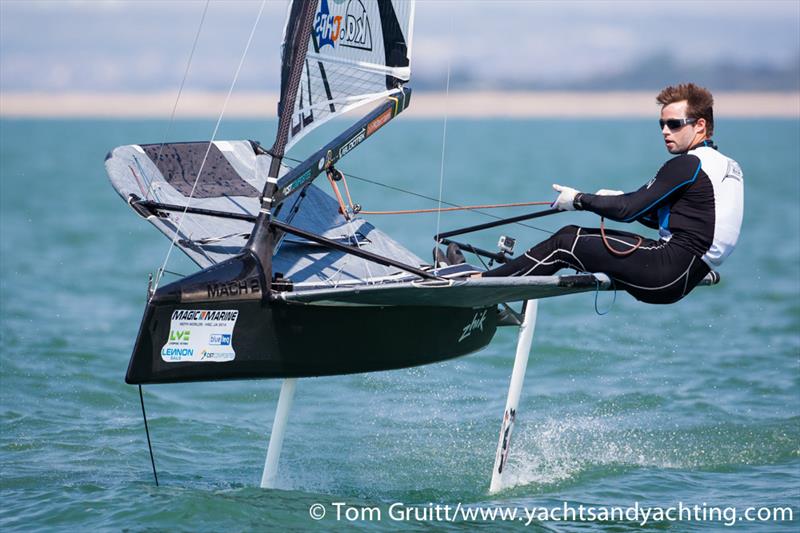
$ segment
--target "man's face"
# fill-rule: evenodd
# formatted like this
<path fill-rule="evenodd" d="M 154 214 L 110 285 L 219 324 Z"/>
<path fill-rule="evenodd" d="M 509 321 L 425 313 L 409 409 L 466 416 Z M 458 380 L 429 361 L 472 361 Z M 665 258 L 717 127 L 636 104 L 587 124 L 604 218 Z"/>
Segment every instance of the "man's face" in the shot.
<path fill-rule="evenodd" d="M 701 140 L 705 137 L 705 121 L 699 118 L 699 121 L 692 124 L 687 124 L 675 129 L 669 129 L 667 125 L 662 128 L 662 132 L 667 150 L 674 154 L 686 152 L 692 146 Z M 684 101 L 676 102 L 667 105 L 662 108 L 660 116 L 661 120 L 678 119 L 688 118 L 687 113 L 688 102 Z"/>

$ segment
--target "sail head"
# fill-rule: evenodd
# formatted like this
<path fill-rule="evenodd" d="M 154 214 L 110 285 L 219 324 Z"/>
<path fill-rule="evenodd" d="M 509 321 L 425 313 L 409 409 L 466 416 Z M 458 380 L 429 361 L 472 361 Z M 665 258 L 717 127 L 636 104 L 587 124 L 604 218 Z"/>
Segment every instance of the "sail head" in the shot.
<path fill-rule="evenodd" d="M 318 0 L 301 76 L 296 87 L 282 82 L 282 93 L 292 90 L 297 91 L 291 114 L 291 125 L 286 150 L 308 133 L 325 122 L 352 109 L 399 92 L 399 87 L 410 79 L 410 58 L 414 8 L 414 2 L 405 0 Z M 284 60 L 290 55 L 284 53 Z"/>

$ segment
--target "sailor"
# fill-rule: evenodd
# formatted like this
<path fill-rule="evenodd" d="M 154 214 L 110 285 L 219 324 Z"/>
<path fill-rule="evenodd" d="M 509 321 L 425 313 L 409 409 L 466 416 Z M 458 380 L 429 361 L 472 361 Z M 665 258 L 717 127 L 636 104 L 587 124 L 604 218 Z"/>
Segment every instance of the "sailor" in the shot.
<path fill-rule="evenodd" d="M 689 83 L 666 87 L 655 98 L 661 107 L 659 124 L 667 150 L 675 156 L 664 164 L 655 176 L 637 190 L 629 193 L 602 189 L 591 195 L 557 183 L 552 186 L 559 194 L 552 206 L 560 210 L 585 210 L 619 222 L 639 222 L 658 231 L 660 239 L 654 240 L 632 233 L 601 228 L 564 227 L 520 256 L 482 274 L 486 277 L 506 276 L 551 275 L 564 267 L 586 272 L 603 272 L 610 276 L 616 284 L 642 302 L 664 304 L 676 302 L 685 296 L 714 268 L 719 267 L 735 247 L 739 236 L 743 212 L 743 174 L 737 162 L 719 152 L 713 141 L 713 97 L 707 89 Z"/>

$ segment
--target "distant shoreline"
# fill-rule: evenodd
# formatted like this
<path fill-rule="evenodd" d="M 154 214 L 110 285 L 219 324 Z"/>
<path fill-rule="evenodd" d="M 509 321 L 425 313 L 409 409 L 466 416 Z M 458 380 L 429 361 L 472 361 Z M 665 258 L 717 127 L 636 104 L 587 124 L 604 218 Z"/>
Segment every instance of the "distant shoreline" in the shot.
<path fill-rule="evenodd" d="M 655 99 L 655 91 L 607 92 L 572 92 L 562 91 L 518 92 L 478 91 L 445 93 L 418 92 L 412 94 L 412 104 L 405 114 L 409 117 L 424 118 L 442 117 L 465 118 L 652 118 L 658 109 Z M 51 93 L 0 92 L 0 118 L 142 118 L 165 119 L 170 118 L 177 94 L 170 92 L 144 93 Z M 729 118 L 800 118 L 800 92 L 717 92 L 715 96 L 715 116 Z M 224 115 L 229 118 L 271 118 L 276 116 L 278 94 L 255 92 L 234 92 Z M 222 110 L 226 94 L 219 92 L 184 92 L 175 113 L 176 118 L 216 118 Z"/>

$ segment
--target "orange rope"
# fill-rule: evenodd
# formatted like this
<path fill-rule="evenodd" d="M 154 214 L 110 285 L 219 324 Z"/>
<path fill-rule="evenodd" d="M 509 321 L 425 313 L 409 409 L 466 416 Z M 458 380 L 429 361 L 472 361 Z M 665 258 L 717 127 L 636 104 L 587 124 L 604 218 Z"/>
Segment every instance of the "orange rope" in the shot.
<path fill-rule="evenodd" d="M 349 189 L 348 185 L 347 184 L 346 178 L 342 172 L 342 179 L 344 186 L 348 202 L 351 209 L 353 209 L 353 203 Z"/>
<path fill-rule="evenodd" d="M 601 217 L 601 222 L 600 227 L 601 235 L 603 242 L 609 251 L 614 254 L 618 256 L 626 256 L 632 253 L 638 249 L 643 242 L 643 238 L 637 235 L 638 242 L 629 250 L 623 251 L 617 250 L 612 247 L 610 243 L 607 239 L 605 232 L 604 221 L 604 217 Z"/>
<path fill-rule="evenodd" d="M 512 207 L 530 206 L 535 205 L 551 205 L 550 201 L 526 202 L 502 204 L 492 204 L 450 207 L 444 208 L 437 208 L 410 210 L 384 211 L 360 211 L 360 214 L 375 215 L 390 215 L 409 214 L 428 213 L 454 211 L 464 210 L 485 209 Z"/>
<path fill-rule="evenodd" d="M 450 207 L 444 208 L 417 209 L 413 210 L 375 211 L 358 210 L 358 214 L 371 215 L 391 215 L 414 214 L 457 211 L 464 210 L 485 209 L 515 207 L 531 206 L 536 205 L 551 205 L 550 201 L 538 201 L 534 202 L 526 202 L 499 204 L 492 204 Z M 333 179 L 329 171 L 327 175 L 329 181 L 339 203 L 341 212 L 344 214 L 346 210 L 346 206 L 339 190 L 338 186 Z M 350 193 L 345 174 L 340 172 L 349 206 L 355 213 L 355 208 Z"/>
<path fill-rule="evenodd" d="M 337 199 L 339 204 L 341 214 L 349 219 L 344 201 L 338 188 L 334 180 L 332 179 L 331 172 L 327 172 L 326 174 Z"/>
<path fill-rule="evenodd" d="M 357 213 L 365 215 L 391 215 L 416 214 L 481 209 L 486 209 L 529 206 L 538 205 L 553 205 L 548 201 L 535 201 L 533 202 L 524 202 L 500 204 L 490 204 L 452 207 L 408 210 L 382 211 L 369 211 L 361 210 Z M 631 249 L 623 251 L 614 249 L 608 240 L 605 233 L 604 217 L 601 217 L 600 229 L 601 233 L 602 241 L 610 252 L 620 257 L 629 255 L 637 250 L 643 242 L 642 237 L 637 236 L 638 242 Z M 329 171 L 327 175 L 339 203 L 342 214 L 346 214 L 346 207 L 343 199 L 335 182 L 332 178 Z M 347 183 L 345 175 L 341 173 L 349 205 L 352 210 L 354 206 Z"/>

